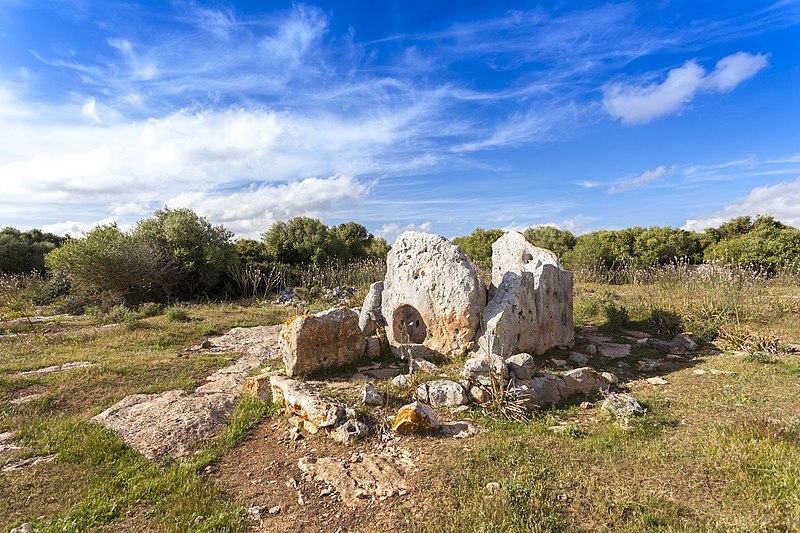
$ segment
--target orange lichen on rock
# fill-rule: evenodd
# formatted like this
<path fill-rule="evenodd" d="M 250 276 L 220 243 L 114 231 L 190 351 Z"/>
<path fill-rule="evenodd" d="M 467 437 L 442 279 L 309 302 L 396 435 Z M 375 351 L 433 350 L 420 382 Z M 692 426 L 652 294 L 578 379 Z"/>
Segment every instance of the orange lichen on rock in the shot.
<path fill-rule="evenodd" d="M 405 435 L 416 433 L 426 433 L 438 429 L 440 424 L 433 409 L 427 405 L 418 402 L 414 402 L 400 408 L 397 415 L 392 429 L 398 434 Z"/>

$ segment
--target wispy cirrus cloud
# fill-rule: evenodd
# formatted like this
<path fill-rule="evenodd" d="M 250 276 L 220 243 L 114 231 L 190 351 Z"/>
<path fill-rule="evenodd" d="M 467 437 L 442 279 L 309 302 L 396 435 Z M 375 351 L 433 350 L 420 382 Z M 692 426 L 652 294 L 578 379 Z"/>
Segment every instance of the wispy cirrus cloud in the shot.
<path fill-rule="evenodd" d="M 768 55 L 740 52 L 721 59 L 710 73 L 692 60 L 677 68 L 670 70 L 663 81 L 657 81 L 640 84 L 630 83 L 610 83 L 603 88 L 603 105 L 609 114 L 629 124 L 641 124 L 649 122 L 657 118 L 679 112 L 701 92 L 718 93 L 728 92 L 744 81 L 752 77 L 768 66 Z"/>
<path fill-rule="evenodd" d="M 646 171 L 639 175 L 633 178 L 621 180 L 618 184 L 613 186 L 608 189 L 608 194 L 615 194 L 642 187 L 647 185 L 662 177 L 670 175 L 675 172 L 677 165 L 673 165 L 669 167 L 661 165 L 654 169 Z"/>

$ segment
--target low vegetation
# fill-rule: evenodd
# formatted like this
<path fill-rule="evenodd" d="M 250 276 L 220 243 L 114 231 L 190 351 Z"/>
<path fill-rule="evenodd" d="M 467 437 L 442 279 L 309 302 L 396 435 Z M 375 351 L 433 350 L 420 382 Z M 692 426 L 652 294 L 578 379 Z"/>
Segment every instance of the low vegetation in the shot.
<path fill-rule="evenodd" d="M 415 531 L 793 531 L 800 522 L 800 289 L 793 230 L 763 217 L 724 225 L 699 241 L 701 247 L 683 260 L 667 259 L 668 252 L 644 254 L 652 228 L 630 239 L 606 234 L 571 239 L 561 230 L 529 231 L 528 238 L 562 249 L 565 262 L 596 245 L 619 251 L 617 237 L 630 244 L 626 260 L 576 265 L 574 316 L 576 327 L 597 326 L 618 340 L 634 328 L 664 339 L 689 330 L 705 343 L 699 356 L 660 374 L 670 385 L 649 385 L 633 370 L 636 362 L 653 354 L 637 345 L 619 368 L 616 361 L 595 360 L 634 382 L 630 390 L 646 411 L 625 430 L 601 412 L 602 397 L 585 398 L 537 412 L 532 418 L 503 415 L 504 406 L 472 409 L 465 414 L 493 431 L 462 441 L 414 440 L 409 446 L 436 446 L 436 460 L 422 465 L 412 505 L 396 505 L 397 523 Z M 243 399 L 225 431 L 185 462 L 152 462 L 124 445 L 116 435 L 89 422 L 90 418 L 127 395 L 197 387 L 211 372 L 230 364 L 237 354 L 186 353 L 186 348 L 232 327 L 281 323 L 297 310 L 268 303 L 288 284 L 305 287 L 310 309 L 331 305 L 320 288 L 346 285 L 364 288 L 384 276 L 384 263 L 370 253 L 386 245 L 354 227 L 325 229 L 341 242 L 362 243 L 341 263 L 323 247 L 305 249 L 302 268 L 271 239 L 235 243 L 231 263 L 217 265 L 217 288 L 195 284 L 154 289 L 136 281 L 101 287 L 84 286 L 56 267 L 47 278 L 23 272 L 0 274 L 0 432 L 15 432 L 16 453 L 0 456 L 0 469 L 20 458 L 45 456 L 53 461 L 0 474 L 0 528 L 10 529 L 25 521 L 34 521 L 38 531 L 83 531 L 126 524 L 164 531 L 245 531 L 251 525 L 246 513 L 214 481 L 206 469 L 229 455 L 262 420 L 276 415 L 275 406 Z M 88 251 L 113 263 L 115 246 L 132 246 L 132 255 L 177 269 L 189 257 L 153 240 L 107 226 L 86 237 L 53 244 L 52 263 L 97 239 L 107 244 Z M 756 261 L 744 252 L 720 259 L 721 250 L 753 250 L 769 231 L 785 236 L 786 247 L 765 246 L 768 261 Z M 19 376 L 18 372 L 76 361 L 92 361 L 97 365 L 54 374 Z M 492 229 L 460 242 L 471 255 L 491 247 Z M 226 240 L 225 234 L 184 213 L 176 221 L 206 229 L 199 234 Z M 58 313 L 71 302 L 85 314 L 75 316 Z M 227 291 L 246 300 L 210 302 Z M 693 236 L 682 235 L 673 246 L 693 246 Z M 185 302 L 190 293 L 208 297 L 206 302 Z M 319 227 L 305 219 L 291 228 Z M 702 258 L 719 260 L 700 265 Z"/>

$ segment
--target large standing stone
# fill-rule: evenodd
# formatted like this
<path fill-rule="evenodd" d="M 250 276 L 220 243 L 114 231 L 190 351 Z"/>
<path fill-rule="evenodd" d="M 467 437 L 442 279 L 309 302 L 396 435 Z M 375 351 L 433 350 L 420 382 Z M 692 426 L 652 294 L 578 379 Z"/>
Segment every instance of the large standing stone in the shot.
<path fill-rule="evenodd" d="M 541 354 L 549 348 L 571 344 L 574 340 L 573 321 L 573 274 L 562 267 L 554 253 L 531 245 L 519 232 L 508 232 L 493 244 L 491 298 L 484 312 L 485 327 L 478 342 L 480 349 L 485 352 L 506 356 L 521 352 Z"/>
<path fill-rule="evenodd" d="M 406 344 L 423 344 L 432 351 L 449 356 L 462 353 L 473 348 L 475 335 L 486 300 L 486 288 L 461 248 L 444 238 L 434 234 L 410 231 L 401 234 L 387 256 L 387 272 L 382 295 L 382 313 L 387 325 L 386 331 L 389 342 L 394 346 Z"/>
<path fill-rule="evenodd" d="M 365 350 L 365 340 L 361 329 L 358 324 L 358 314 L 350 308 L 339 308 L 313 314 L 297 315 L 285 323 L 280 333 L 279 346 L 282 352 L 287 374 L 291 376 L 304 373 L 309 373 L 324 368 L 351 363 L 361 358 Z"/>
<path fill-rule="evenodd" d="M 384 286 L 384 282 L 380 281 L 371 284 L 362 306 L 359 316 L 359 325 L 364 335 L 367 336 L 372 335 L 378 327 L 385 327 L 385 321 L 381 312 L 382 293 Z"/>

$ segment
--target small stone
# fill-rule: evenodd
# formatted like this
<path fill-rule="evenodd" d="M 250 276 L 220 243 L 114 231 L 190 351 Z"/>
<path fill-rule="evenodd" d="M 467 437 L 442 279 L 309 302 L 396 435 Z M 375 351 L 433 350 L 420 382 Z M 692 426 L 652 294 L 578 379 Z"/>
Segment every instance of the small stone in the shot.
<path fill-rule="evenodd" d="M 414 358 L 411 365 L 412 372 L 423 372 L 433 374 L 439 371 L 439 367 L 433 363 L 423 359 Z"/>
<path fill-rule="evenodd" d="M 496 493 L 500 491 L 501 487 L 500 483 L 496 482 L 490 482 L 486 484 L 485 488 L 486 492 L 492 494 Z"/>
<path fill-rule="evenodd" d="M 615 384 L 619 382 L 619 378 L 614 374 L 610 372 L 601 372 L 600 375 L 603 378 L 609 383 L 611 384 Z"/>
<path fill-rule="evenodd" d="M 513 375 L 516 379 L 525 380 L 530 379 L 535 375 L 536 366 L 533 358 L 530 354 L 524 353 L 520 353 L 506 358 L 505 361 L 509 374 Z"/>
<path fill-rule="evenodd" d="M 400 408 L 397 415 L 392 429 L 397 433 L 403 435 L 427 432 L 440 428 L 440 423 L 435 413 L 430 406 L 418 402 L 414 402 Z"/>
<path fill-rule="evenodd" d="M 552 358 L 551 361 L 554 366 L 558 368 L 563 368 L 567 366 L 568 362 L 565 360 L 556 358 Z"/>
<path fill-rule="evenodd" d="M 589 359 L 587 355 L 577 352 L 571 352 L 568 358 L 569 361 L 579 365 L 586 365 Z"/>
<path fill-rule="evenodd" d="M 30 533 L 34 531 L 34 527 L 32 523 L 28 522 L 26 522 L 19 526 L 10 530 L 10 533 Z"/>
<path fill-rule="evenodd" d="M 254 376 L 246 378 L 245 383 L 245 389 L 249 391 L 252 396 L 263 402 L 269 403 L 272 402 L 272 391 L 270 381 L 270 377 L 267 373 L 262 375 Z"/>
<path fill-rule="evenodd" d="M 422 384 L 417 388 L 416 395 L 419 400 L 427 402 L 434 407 L 441 407 L 462 405 L 468 403 L 467 393 L 460 384 L 449 380 L 435 380 Z"/>
<path fill-rule="evenodd" d="M 366 383 L 364 387 L 362 394 L 362 402 L 367 405 L 379 406 L 383 404 L 384 400 L 383 396 L 379 390 L 375 386 L 370 383 Z"/>
<path fill-rule="evenodd" d="M 702 375 L 707 373 L 707 371 L 703 369 L 694 369 L 693 372 L 693 374 L 698 375 Z"/>
<path fill-rule="evenodd" d="M 723 370 L 711 369 L 712 370 L 710 372 L 714 375 L 735 375 L 735 373 L 731 371 Z"/>
<path fill-rule="evenodd" d="M 278 506 L 270 507 L 268 511 L 270 515 L 274 515 L 280 513 L 282 509 L 280 505 L 276 505 Z"/>
<path fill-rule="evenodd" d="M 585 401 L 581 403 L 580 406 L 582 409 L 588 409 L 592 408 L 593 404 L 587 401 Z"/>
<path fill-rule="evenodd" d="M 670 383 L 669 381 L 659 376 L 655 376 L 657 377 L 652 377 L 647 379 L 646 382 L 652 385 L 666 385 Z"/>
<path fill-rule="evenodd" d="M 643 359 L 636 362 L 635 368 L 640 371 L 644 372 L 653 371 L 659 369 L 664 366 L 664 362 L 658 360 L 648 359 Z"/>
<path fill-rule="evenodd" d="M 631 345 L 627 344 L 613 343 L 602 343 L 597 348 L 601 356 L 608 358 L 615 359 L 622 358 L 630 356 L 631 350 Z"/>
<path fill-rule="evenodd" d="M 369 435 L 369 427 L 364 423 L 358 420 L 349 419 L 334 428 L 330 435 L 336 441 L 343 444 L 348 444 L 364 438 Z"/>
<path fill-rule="evenodd" d="M 373 359 L 379 357 L 380 355 L 381 348 L 379 339 L 375 337 L 370 337 L 367 341 L 366 350 L 366 354 L 368 358 Z"/>
<path fill-rule="evenodd" d="M 411 381 L 408 375 L 401 374 L 393 378 L 391 382 L 393 386 L 401 387 L 405 387 L 410 385 Z"/>
<path fill-rule="evenodd" d="M 478 404 L 482 404 L 488 402 L 491 398 L 490 394 L 484 387 L 476 385 L 472 385 L 468 390 L 468 394 L 471 401 Z"/>
<path fill-rule="evenodd" d="M 200 344 L 200 348 L 205 349 L 207 349 L 213 347 L 213 343 L 210 340 L 206 339 Z"/>
<path fill-rule="evenodd" d="M 265 506 L 256 505 L 248 508 L 247 512 L 250 517 L 254 519 L 258 519 L 265 514 L 266 510 Z"/>
<path fill-rule="evenodd" d="M 585 348 L 586 353 L 590 355 L 595 355 L 597 352 L 597 346 L 593 344 L 588 344 Z"/>
<path fill-rule="evenodd" d="M 683 333 L 679 333 L 672 339 L 672 343 L 675 344 L 688 351 L 695 351 L 698 349 L 698 345 L 695 339 L 693 339 L 689 334 Z"/>

